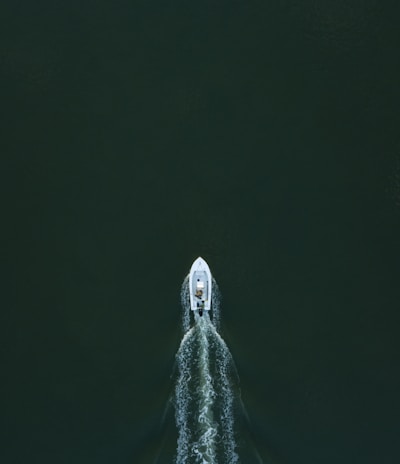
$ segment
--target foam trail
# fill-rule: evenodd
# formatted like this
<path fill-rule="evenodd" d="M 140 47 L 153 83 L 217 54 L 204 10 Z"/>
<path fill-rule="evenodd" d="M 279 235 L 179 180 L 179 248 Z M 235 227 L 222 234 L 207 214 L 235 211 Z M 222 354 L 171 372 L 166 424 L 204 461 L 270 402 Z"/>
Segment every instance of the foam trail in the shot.
<path fill-rule="evenodd" d="M 229 376 L 229 369 L 233 364 L 233 360 L 230 352 L 224 341 L 215 329 L 212 331 L 216 341 L 216 354 L 219 388 L 221 392 L 221 418 L 222 440 L 224 451 L 225 461 L 229 464 L 234 464 L 238 462 L 238 456 L 236 452 L 236 444 L 234 438 L 234 421 L 233 406 L 234 396 L 232 387 Z"/>
<path fill-rule="evenodd" d="M 189 283 L 189 275 L 187 275 L 184 280 L 182 284 L 181 290 L 181 294 L 182 318 L 182 329 L 185 334 L 190 328 L 190 306 Z"/>
<path fill-rule="evenodd" d="M 176 460 L 177 464 L 182 464 L 186 463 L 189 455 L 189 445 L 191 441 L 191 433 L 188 420 L 189 418 L 189 406 L 191 398 L 190 396 L 189 385 L 191 378 L 191 368 L 190 364 L 192 359 L 192 343 L 191 343 L 194 333 L 194 328 L 187 331 L 182 340 L 177 355 L 179 373 L 179 377 L 177 381 L 175 393 L 176 411 L 176 422 L 178 430 L 177 456 Z"/>
<path fill-rule="evenodd" d="M 209 363 L 209 348 L 208 333 L 210 324 L 210 320 L 207 312 L 203 317 L 199 317 L 196 313 L 196 328 L 199 333 L 199 381 L 197 391 L 198 399 L 198 410 L 199 438 L 193 445 L 193 452 L 200 463 L 215 463 L 215 442 L 217 434 L 217 426 L 214 422 L 213 417 L 213 407 L 216 394 L 213 386 Z"/>
<path fill-rule="evenodd" d="M 212 320 L 213 324 L 217 331 L 220 330 L 220 304 L 221 296 L 218 285 L 215 279 L 213 277 L 212 279 Z"/>
<path fill-rule="evenodd" d="M 213 294 L 212 321 L 206 311 L 201 318 L 198 313 L 190 310 L 188 278 L 182 283 L 181 298 L 183 310 L 182 319 L 182 327 L 184 334 L 177 355 L 178 377 L 175 390 L 175 420 L 178 431 L 176 457 L 175 464 L 235 464 L 239 463 L 235 438 L 233 405 L 235 397 L 231 374 L 234 366 L 232 357 L 227 346 L 217 331 L 220 319 L 219 304 L 219 290 L 213 279 Z M 194 323 L 190 329 L 192 312 Z"/>

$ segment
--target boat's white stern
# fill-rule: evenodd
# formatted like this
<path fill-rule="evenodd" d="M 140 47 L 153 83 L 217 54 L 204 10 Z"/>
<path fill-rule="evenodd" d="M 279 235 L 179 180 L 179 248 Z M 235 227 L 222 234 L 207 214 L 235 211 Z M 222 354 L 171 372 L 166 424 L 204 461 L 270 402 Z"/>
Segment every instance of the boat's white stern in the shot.
<path fill-rule="evenodd" d="M 191 310 L 195 311 L 198 310 L 202 311 L 211 309 L 212 283 L 212 276 L 209 267 L 203 258 L 199 257 L 194 262 L 190 270 L 189 279 L 189 289 Z"/>

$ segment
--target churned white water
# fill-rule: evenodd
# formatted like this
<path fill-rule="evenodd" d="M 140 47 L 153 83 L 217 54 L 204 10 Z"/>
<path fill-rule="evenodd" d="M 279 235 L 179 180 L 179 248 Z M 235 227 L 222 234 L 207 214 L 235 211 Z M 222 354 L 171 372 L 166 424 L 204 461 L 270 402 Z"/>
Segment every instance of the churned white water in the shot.
<path fill-rule="evenodd" d="M 202 317 L 190 310 L 188 278 L 182 284 L 181 298 L 183 311 L 182 316 L 182 329 L 184 333 L 177 356 L 178 375 L 175 388 L 175 420 L 178 431 L 175 464 L 235 464 L 239 462 L 235 437 L 233 405 L 235 395 L 231 375 L 233 364 L 232 357 L 227 346 L 219 334 L 220 312 L 219 306 L 220 296 L 216 282 L 213 279 L 212 309 L 210 318 L 209 313 L 205 312 Z"/>

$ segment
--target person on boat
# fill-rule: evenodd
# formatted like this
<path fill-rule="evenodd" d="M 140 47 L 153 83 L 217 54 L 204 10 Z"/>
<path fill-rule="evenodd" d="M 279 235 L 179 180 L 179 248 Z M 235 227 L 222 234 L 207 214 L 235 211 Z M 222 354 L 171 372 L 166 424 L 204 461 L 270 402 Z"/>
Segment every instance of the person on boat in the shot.
<path fill-rule="evenodd" d="M 201 289 L 197 289 L 195 295 L 197 298 L 201 298 L 203 294 L 203 291 Z"/>

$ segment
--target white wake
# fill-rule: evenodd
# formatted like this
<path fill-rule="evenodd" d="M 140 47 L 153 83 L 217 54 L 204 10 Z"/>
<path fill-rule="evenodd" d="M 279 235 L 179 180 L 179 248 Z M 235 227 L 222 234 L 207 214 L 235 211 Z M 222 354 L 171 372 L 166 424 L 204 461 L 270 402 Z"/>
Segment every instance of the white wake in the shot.
<path fill-rule="evenodd" d="M 218 332 L 220 320 L 219 302 L 220 298 L 218 288 L 213 280 L 213 295 L 212 320 L 206 311 L 202 317 L 190 310 L 188 282 L 187 277 L 182 286 L 181 298 L 183 311 L 182 316 L 182 327 L 184 334 L 177 355 L 178 376 L 175 389 L 175 420 L 178 431 L 177 446 L 175 464 L 236 464 L 240 461 L 236 449 L 233 405 L 235 396 L 232 379 L 233 363 L 232 357 L 227 346 Z"/>

